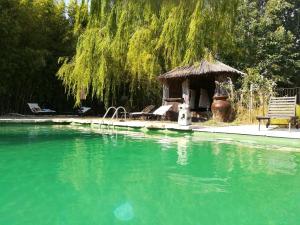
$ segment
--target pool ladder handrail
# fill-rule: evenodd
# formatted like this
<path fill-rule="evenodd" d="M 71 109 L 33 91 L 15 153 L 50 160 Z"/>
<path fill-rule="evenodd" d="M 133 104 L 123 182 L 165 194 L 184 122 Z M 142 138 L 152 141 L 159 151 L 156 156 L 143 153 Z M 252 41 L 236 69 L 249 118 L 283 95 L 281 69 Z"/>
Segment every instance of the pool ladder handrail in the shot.
<path fill-rule="evenodd" d="M 125 108 L 121 106 L 117 107 L 117 108 L 113 106 L 112 106 L 108 108 L 102 119 L 100 123 L 100 129 L 101 127 L 104 123 L 104 121 L 106 118 L 109 112 L 110 112 L 113 108 L 114 112 L 111 118 L 110 119 L 111 124 L 107 123 L 108 127 L 110 126 L 108 125 L 113 125 L 113 121 L 112 121 L 115 117 L 118 118 L 118 114 L 119 110 L 123 110 L 124 112 L 124 118 L 126 122 L 127 116 L 127 112 Z"/>
<path fill-rule="evenodd" d="M 113 106 L 109 107 L 106 111 L 106 112 L 102 118 L 102 119 L 99 125 L 100 125 L 100 129 L 101 127 L 104 123 L 104 121 L 106 118 L 109 112 L 113 109 L 115 112 L 117 109 L 117 108 Z"/>
<path fill-rule="evenodd" d="M 127 112 L 125 108 L 123 106 L 119 106 L 115 111 L 115 112 L 111 118 L 111 120 L 115 118 L 115 117 L 118 118 L 118 114 L 119 110 L 123 110 L 124 114 L 124 121 L 126 121 Z"/>

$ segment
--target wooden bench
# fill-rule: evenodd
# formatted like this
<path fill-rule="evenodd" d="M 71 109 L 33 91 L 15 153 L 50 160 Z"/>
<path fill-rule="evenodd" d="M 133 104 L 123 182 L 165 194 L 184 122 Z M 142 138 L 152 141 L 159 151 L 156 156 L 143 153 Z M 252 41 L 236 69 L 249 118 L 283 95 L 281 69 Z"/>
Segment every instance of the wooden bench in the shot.
<path fill-rule="evenodd" d="M 271 97 L 270 100 L 269 105 L 268 112 L 266 116 L 258 116 L 256 117 L 259 122 L 259 129 L 260 131 L 261 120 L 268 120 L 266 126 L 268 128 L 272 119 L 288 119 L 289 121 L 288 126 L 289 124 L 289 132 L 293 124 L 298 130 L 298 118 L 296 115 L 296 104 L 297 96 L 293 96 L 295 97 Z"/>

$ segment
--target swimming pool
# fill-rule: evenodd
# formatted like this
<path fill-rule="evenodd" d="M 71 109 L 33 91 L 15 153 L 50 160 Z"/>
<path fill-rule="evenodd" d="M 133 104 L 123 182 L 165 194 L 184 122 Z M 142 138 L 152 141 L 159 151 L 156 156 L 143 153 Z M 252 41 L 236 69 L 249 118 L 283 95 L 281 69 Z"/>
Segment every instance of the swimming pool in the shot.
<path fill-rule="evenodd" d="M 0 225 L 34 225 L 77 225 L 111 224 L 182 225 L 205 225 L 220 224 L 224 225 L 283 224 L 299 224 L 300 200 L 300 154 L 292 151 L 291 147 L 286 147 L 285 151 L 279 151 L 277 144 L 258 143 L 254 140 L 238 140 L 199 134 L 130 131 L 102 132 L 85 127 L 40 125 L 16 125 L 0 125 Z"/>

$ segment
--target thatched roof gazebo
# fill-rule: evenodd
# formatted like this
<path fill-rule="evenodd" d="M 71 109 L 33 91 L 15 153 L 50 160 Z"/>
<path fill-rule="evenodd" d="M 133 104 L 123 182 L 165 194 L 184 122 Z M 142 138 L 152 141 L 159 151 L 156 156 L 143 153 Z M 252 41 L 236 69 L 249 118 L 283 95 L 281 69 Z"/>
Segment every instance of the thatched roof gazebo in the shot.
<path fill-rule="evenodd" d="M 211 62 L 205 61 L 207 60 L 203 60 L 199 63 L 194 65 L 178 67 L 166 73 L 159 76 L 158 78 L 161 80 L 176 78 L 184 78 L 196 76 L 213 76 L 222 74 L 223 77 L 226 73 L 228 76 L 241 75 L 245 75 L 244 73 L 225 64 L 219 61 Z"/>
<path fill-rule="evenodd" d="M 159 76 L 158 79 L 162 82 L 163 86 L 163 104 L 170 104 L 181 103 L 183 102 L 189 105 L 192 111 L 198 111 L 209 110 L 215 90 L 215 81 L 221 82 L 225 81 L 229 78 L 233 80 L 240 76 L 245 75 L 244 73 L 221 62 L 217 61 L 210 62 L 206 60 L 202 60 L 201 62 L 193 65 L 187 66 L 178 67 L 166 73 Z M 176 107 L 172 107 L 176 111 Z"/>

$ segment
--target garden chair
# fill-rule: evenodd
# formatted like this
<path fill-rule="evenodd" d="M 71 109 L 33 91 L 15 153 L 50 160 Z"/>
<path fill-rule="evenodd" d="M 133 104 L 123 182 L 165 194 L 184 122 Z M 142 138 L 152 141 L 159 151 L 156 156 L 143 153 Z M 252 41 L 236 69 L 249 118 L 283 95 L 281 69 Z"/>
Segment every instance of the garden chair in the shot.
<path fill-rule="evenodd" d="M 173 105 L 164 105 L 162 106 L 161 106 L 152 113 L 148 113 L 148 115 L 147 113 L 148 117 L 155 118 L 161 117 L 160 118 L 166 115 L 167 112 L 171 109 Z"/>
<path fill-rule="evenodd" d="M 56 112 L 55 110 L 47 109 L 43 109 L 37 104 L 39 103 L 27 103 L 32 113 L 36 115 L 55 114 Z"/>
<path fill-rule="evenodd" d="M 87 114 L 91 109 L 91 107 L 83 107 L 83 106 L 79 108 L 78 111 L 77 111 L 80 116 L 83 116 Z"/>
<path fill-rule="evenodd" d="M 257 116 L 257 120 L 259 121 L 259 131 L 260 129 L 261 120 L 267 120 L 266 127 L 268 128 L 271 122 L 271 119 L 287 119 L 288 121 L 289 131 L 291 130 L 291 126 L 294 125 L 298 130 L 298 118 L 296 114 L 296 104 L 297 96 L 293 96 L 295 97 L 271 97 L 269 103 L 268 112 L 266 116 Z"/>
<path fill-rule="evenodd" d="M 150 112 L 151 114 L 151 112 L 155 107 L 154 105 L 150 105 L 146 107 L 140 112 L 134 112 L 129 114 L 130 117 L 132 118 L 136 118 L 144 116 L 147 116 Z"/>

